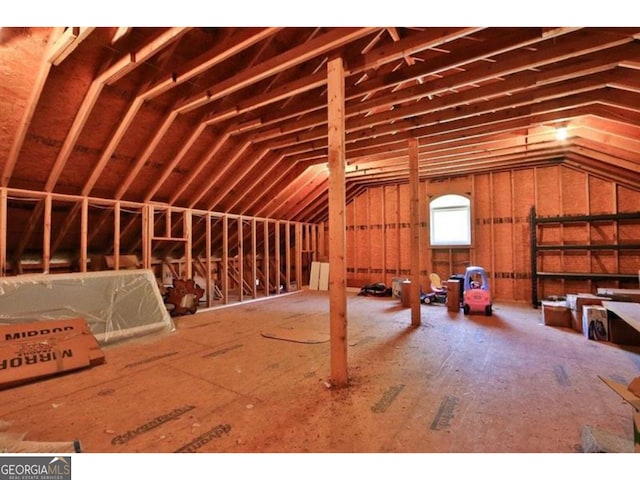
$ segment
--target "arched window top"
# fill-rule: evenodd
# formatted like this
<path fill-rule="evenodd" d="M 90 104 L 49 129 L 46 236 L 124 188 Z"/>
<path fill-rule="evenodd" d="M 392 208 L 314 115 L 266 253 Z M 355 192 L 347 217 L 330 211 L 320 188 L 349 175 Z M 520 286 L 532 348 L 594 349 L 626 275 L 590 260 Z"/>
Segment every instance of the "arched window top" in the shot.
<path fill-rule="evenodd" d="M 430 204 L 431 208 L 436 208 L 457 207 L 464 206 L 468 207 L 470 204 L 470 200 L 466 197 L 461 195 L 451 194 L 446 194 L 433 199 Z"/>
<path fill-rule="evenodd" d="M 470 199 L 462 195 L 448 194 L 434 198 L 429 204 L 430 216 L 430 238 L 432 246 L 465 246 L 471 244 L 471 232 Z"/>

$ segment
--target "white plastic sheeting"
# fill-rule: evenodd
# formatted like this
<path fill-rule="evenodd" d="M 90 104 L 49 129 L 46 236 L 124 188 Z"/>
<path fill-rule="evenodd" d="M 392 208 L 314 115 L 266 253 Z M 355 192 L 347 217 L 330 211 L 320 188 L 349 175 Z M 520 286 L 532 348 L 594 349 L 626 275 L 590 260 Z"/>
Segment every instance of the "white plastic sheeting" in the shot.
<path fill-rule="evenodd" d="M 58 274 L 39 274 L 0 278 L 0 323 L 11 324 L 54 319 L 85 318 L 92 333 L 102 345 L 125 338 L 140 336 L 163 330 L 170 331 L 175 330 L 175 326 L 165 306 L 152 270 L 121 270 L 80 273 Z"/>

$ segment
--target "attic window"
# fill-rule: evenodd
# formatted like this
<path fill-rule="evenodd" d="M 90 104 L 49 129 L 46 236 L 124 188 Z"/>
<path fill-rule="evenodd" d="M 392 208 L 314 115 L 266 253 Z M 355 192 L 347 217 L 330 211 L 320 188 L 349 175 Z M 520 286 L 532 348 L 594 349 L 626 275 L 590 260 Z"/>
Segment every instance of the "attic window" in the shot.
<path fill-rule="evenodd" d="M 449 194 L 437 197 L 430 201 L 429 207 L 430 213 L 430 240 L 431 246 L 467 246 L 471 244 L 470 200 L 466 196 L 458 195 Z"/>

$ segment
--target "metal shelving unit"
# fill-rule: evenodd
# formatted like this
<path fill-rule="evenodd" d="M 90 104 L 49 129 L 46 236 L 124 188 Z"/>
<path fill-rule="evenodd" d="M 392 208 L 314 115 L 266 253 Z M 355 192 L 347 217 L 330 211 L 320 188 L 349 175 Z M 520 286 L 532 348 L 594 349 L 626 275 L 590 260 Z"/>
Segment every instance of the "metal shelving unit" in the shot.
<path fill-rule="evenodd" d="M 531 207 L 530 214 L 531 271 L 532 275 L 532 304 L 535 309 L 539 306 L 538 291 L 538 280 L 542 278 L 551 278 L 585 280 L 614 280 L 637 279 L 637 273 L 629 274 L 617 272 L 610 273 L 598 272 L 547 272 L 538 270 L 538 252 L 543 251 L 617 251 L 640 250 L 640 243 L 578 244 L 550 244 L 538 245 L 538 226 L 546 224 L 555 224 L 583 223 L 590 224 L 596 222 L 618 222 L 628 220 L 640 220 L 640 212 L 611 214 L 540 217 L 536 215 L 535 207 Z"/>

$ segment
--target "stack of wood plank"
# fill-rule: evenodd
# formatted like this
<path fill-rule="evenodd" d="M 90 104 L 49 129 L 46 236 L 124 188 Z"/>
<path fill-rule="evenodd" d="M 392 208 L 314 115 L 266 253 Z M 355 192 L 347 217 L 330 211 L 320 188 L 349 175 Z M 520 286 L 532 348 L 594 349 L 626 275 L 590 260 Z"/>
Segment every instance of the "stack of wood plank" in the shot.
<path fill-rule="evenodd" d="M 97 365 L 104 363 L 105 357 L 97 340 L 91 332 L 85 319 L 81 318 L 74 319 L 42 320 L 25 323 L 0 325 L 0 389 L 6 389 L 17 385 L 70 371 Z"/>

